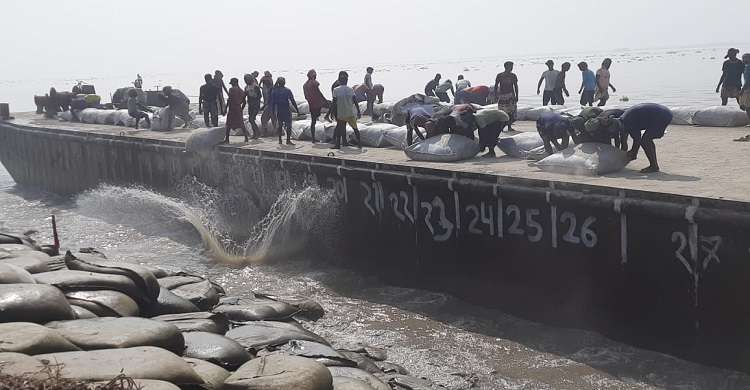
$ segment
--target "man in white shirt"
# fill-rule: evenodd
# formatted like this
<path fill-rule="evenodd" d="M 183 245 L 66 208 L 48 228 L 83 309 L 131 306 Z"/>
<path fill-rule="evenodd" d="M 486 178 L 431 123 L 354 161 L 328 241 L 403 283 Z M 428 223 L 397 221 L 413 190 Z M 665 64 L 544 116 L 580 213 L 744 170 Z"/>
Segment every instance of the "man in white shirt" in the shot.
<path fill-rule="evenodd" d="M 467 88 L 471 87 L 470 81 L 466 80 L 463 75 L 459 75 L 457 81 L 455 85 L 456 91 L 455 99 L 457 104 L 468 103 L 468 99 L 466 99 L 462 91 Z"/>
<path fill-rule="evenodd" d="M 551 102 L 553 105 L 557 104 L 556 100 L 554 99 L 554 95 L 553 91 L 556 85 L 559 71 L 554 69 L 554 63 L 551 59 L 544 62 L 548 66 L 548 70 L 544 71 L 538 83 L 537 91 L 537 95 L 539 95 L 541 86 L 544 81 L 545 85 L 544 92 L 542 96 L 543 101 L 543 105 L 546 106 Z"/>
<path fill-rule="evenodd" d="M 354 131 L 357 141 L 358 148 L 361 149 L 361 140 L 357 125 L 357 119 L 361 117 L 361 112 L 357 103 L 354 90 L 347 85 L 348 81 L 348 73 L 342 70 L 339 74 L 339 86 L 333 89 L 333 100 L 331 106 L 332 115 L 336 118 L 337 123 L 334 131 L 333 144 L 332 149 L 340 149 L 342 144 L 348 146 L 346 138 L 346 127 L 347 123 L 351 126 Z"/>

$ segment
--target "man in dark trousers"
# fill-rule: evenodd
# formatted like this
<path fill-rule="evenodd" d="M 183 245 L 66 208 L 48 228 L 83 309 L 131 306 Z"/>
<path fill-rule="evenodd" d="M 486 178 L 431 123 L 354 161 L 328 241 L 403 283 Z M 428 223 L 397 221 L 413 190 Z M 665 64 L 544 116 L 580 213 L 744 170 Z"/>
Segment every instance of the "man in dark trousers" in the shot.
<path fill-rule="evenodd" d="M 570 119 L 560 114 L 551 111 L 541 115 L 536 123 L 537 130 L 544 143 L 544 148 L 548 155 L 553 154 L 552 144 L 559 151 L 566 149 L 569 144 L 569 130 L 572 128 Z"/>
<path fill-rule="evenodd" d="M 244 141 L 248 143 L 249 135 L 244 123 L 243 113 L 245 104 L 245 94 L 243 89 L 239 87 L 239 82 L 237 78 L 232 78 L 230 81 L 230 87 L 228 91 L 227 105 L 226 130 L 226 136 L 224 142 L 229 143 L 229 136 L 232 129 L 241 129 L 245 137 Z"/>
<path fill-rule="evenodd" d="M 273 89 L 271 92 L 271 102 L 273 110 L 276 114 L 278 125 L 277 134 L 278 138 L 278 142 L 281 146 L 282 142 L 283 128 L 286 127 L 286 145 L 294 146 L 294 145 L 291 141 L 291 127 L 292 123 L 289 105 L 291 103 L 298 116 L 299 114 L 299 110 L 291 90 L 285 86 L 286 81 L 284 77 L 278 77 Z"/>
<path fill-rule="evenodd" d="M 621 134 L 621 150 L 627 150 L 627 140 L 628 136 L 633 137 L 633 147 L 627 152 L 631 160 L 635 160 L 641 145 L 649 161 L 650 165 L 639 172 L 644 173 L 651 173 L 660 171 L 657 161 L 656 148 L 654 143 L 654 139 L 661 138 L 665 133 L 667 127 L 673 119 L 673 115 L 670 109 L 664 106 L 654 103 L 642 103 L 631 107 L 626 110 L 619 119 L 622 125 Z M 642 135 L 641 130 L 645 130 Z"/>
<path fill-rule="evenodd" d="M 433 79 L 427 83 L 425 87 L 424 92 L 426 96 L 436 96 L 435 94 L 435 90 L 439 84 L 441 79 L 441 73 L 440 75 L 439 73 L 435 75 L 434 79 Z"/>
<path fill-rule="evenodd" d="M 745 67 L 744 63 L 736 57 L 740 50 L 734 48 L 730 48 L 725 56 L 726 62 L 725 60 L 722 66 L 722 75 L 716 89 L 716 93 L 721 92 L 721 101 L 724 106 L 728 104 L 728 99 L 731 98 L 738 99 L 742 86 L 742 82 L 741 78 Z"/>
<path fill-rule="evenodd" d="M 339 74 L 339 85 L 333 91 L 333 101 L 331 105 L 332 115 L 336 118 L 337 124 L 334 132 L 333 149 L 340 149 L 341 145 L 348 145 L 346 138 L 346 125 L 349 124 L 354 131 L 357 141 L 358 148 L 361 149 L 361 140 L 357 125 L 357 119 L 362 117 L 359 106 L 356 101 L 354 90 L 347 85 L 348 81 L 348 73 L 342 70 Z"/>
<path fill-rule="evenodd" d="M 220 90 L 214 83 L 211 74 L 205 74 L 204 78 L 207 83 L 200 87 L 200 91 L 199 95 L 198 104 L 199 114 L 204 114 L 204 122 L 206 126 L 218 127 L 218 109 L 217 102 Z"/>

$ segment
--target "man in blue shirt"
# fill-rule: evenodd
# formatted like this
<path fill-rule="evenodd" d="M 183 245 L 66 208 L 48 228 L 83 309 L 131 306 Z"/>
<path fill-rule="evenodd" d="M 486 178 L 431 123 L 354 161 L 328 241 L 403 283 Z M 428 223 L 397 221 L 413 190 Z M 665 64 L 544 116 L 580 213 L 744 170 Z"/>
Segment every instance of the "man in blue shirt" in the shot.
<path fill-rule="evenodd" d="M 581 95 L 580 102 L 582 106 L 586 105 L 591 106 L 593 105 L 595 90 L 596 82 L 596 78 L 594 72 L 588 68 L 587 62 L 580 62 L 578 66 L 582 73 L 582 83 L 578 93 Z"/>
<path fill-rule="evenodd" d="M 285 86 L 285 77 L 278 77 L 274 87 L 271 92 L 271 102 L 273 110 L 276 114 L 278 125 L 277 135 L 279 144 L 282 144 L 283 127 L 286 125 L 286 145 L 294 145 L 291 141 L 291 127 L 292 121 L 289 106 L 290 102 L 299 116 L 299 111 L 292 93 L 290 89 Z"/>
<path fill-rule="evenodd" d="M 633 139 L 633 148 L 627 153 L 631 160 L 635 160 L 641 146 L 643 146 L 644 151 L 650 163 L 650 165 L 639 172 L 644 173 L 651 173 L 659 171 L 654 140 L 662 137 L 667 127 L 671 122 L 673 118 L 672 112 L 667 107 L 654 103 L 641 103 L 628 108 L 619 119 L 622 125 L 621 134 L 621 146 L 622 150 L 627 150 L 627 139 L 629 134 Z M 641 130 L 645 130 L 642 135 Z"/>
<path fill-rule="evenodd" d="M 542 114 L 536 122 L 536 126 L 539 134 L 544 142 L 544 148 L 548 155 L 553 154 L 552 144 L 554 144 L 555 148 L 559 151 L 566 149 L 569 144 L 569 130 L 572 128 L 570 119 L 560 114 L 550 111 L 549 112 Z"/>

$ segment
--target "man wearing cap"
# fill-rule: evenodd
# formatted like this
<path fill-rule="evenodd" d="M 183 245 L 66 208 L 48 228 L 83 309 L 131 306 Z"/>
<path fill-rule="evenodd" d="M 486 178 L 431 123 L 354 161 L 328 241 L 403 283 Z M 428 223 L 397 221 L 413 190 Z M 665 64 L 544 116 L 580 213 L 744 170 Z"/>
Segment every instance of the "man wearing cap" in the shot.
<path fill-rule="evenodd" d="M 548 155 L 553 154 L 552 144 L 554 144 L 555 148 L 559 151 L 566 149 L 569 144 L 569 129 L 571 128 L 570 119 L 560 114 L 551 111 L 541 115 L 536 123 L 537 130 L 544 143 L 544 148 Z"/>
<path fill-rule="evenodd" d="M 745 69 L 745 64 L 736 57 L 740 50 L 734 48 L 730 48 L 724 58 L 726 59 L 723 64 L 722 69 L 722 74 L 716 89 L 716 93 L 720 92 L 720 96 L 722 101 L 722 105 L 727 105 L 729 97 L 730 98 L 738 99 L 740 91 L 742 88 L 742 75 Z"/>
<path fill-rule="evenodd" d="M 613 92 L 616 92 L 616 88 L 611 84 L 610 79 L 610 74 L 609 70 L 613 61 L 609 58 L 605 58 L 600 69 L 596 73 L 595 77 L 596 83 L 594 100 L 599 100 L 598 106 L 604 106 L 609 98 L 609 94 L 608 89 L 611 88 Z"/>
<path fill-rule="evenodd" d="M 227 103 L 226 132 L 224 143 L 229 143 L 229 137 L 232 129 L 241 129 L 245 137 L 244 141 L 248 142 L 249 138 L 249 134 L 244 124 L 243 113 L 246 102 L 245 101 L 245 93 L 243 89 L 239 87 L 239 82 L 237 78 L 230 78 L 230 87 L 227 94 Z"/>
<path fill-rule="evenodd" d="M 594 101 L 594 97 L 596 85 L 596 77 L 593 71 L 589 69 L 587 62 L 580 62 L 578 65 L 579 70 L 582 72 L 582 82 L 578 92 L 581 96 L 580 101 L 581 106 L 592 106 Z"/>
<path fill-rule="evenodd" d="M 557 103 L 554 97 L 553 91 L 557 83 L 557 79 L 560 71 L 554 69 L 554 63 L 551 59 L 544 62 L 548 66 L 548 70 L 544 71 L 538 83 L 537 90 L 537 95 L 539 95 L 541 86 L 543 82 L 545 83 L 544 92 L 542 96 L 543 105 L 546 106 L 551 102 L 553 105 Z"/>

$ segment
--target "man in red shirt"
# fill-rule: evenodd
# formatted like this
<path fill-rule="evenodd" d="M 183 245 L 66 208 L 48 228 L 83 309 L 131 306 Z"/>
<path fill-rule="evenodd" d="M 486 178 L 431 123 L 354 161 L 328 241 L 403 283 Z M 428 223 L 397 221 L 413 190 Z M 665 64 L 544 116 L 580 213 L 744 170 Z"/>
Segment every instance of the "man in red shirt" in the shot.
<path fill-rule="evenodd" d="M 319 88 L 320 83 L 316 80 L 317 72 L 312 68 L 307 74 L 308 79 L 303 86 L 304 95 L 309 105 L 311 120 L 311 125 L 312 143 L 316 143 L 317 141 L 315 137 L 315 126 L 323 108 L 330 108 L 330 103 L 323 95 Z M 330 112 L 326 114 L 325 119 L 330 122 Z"/>

